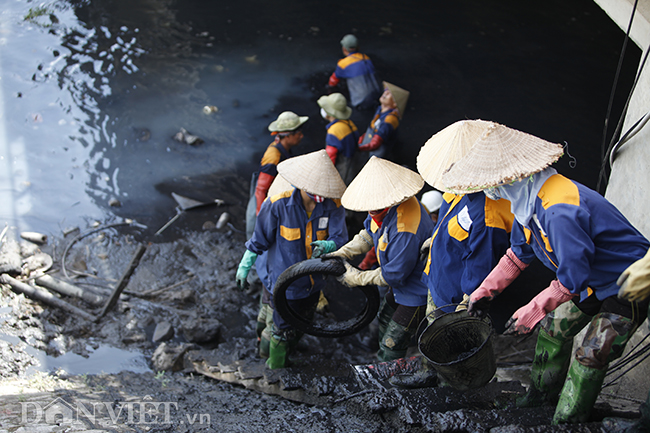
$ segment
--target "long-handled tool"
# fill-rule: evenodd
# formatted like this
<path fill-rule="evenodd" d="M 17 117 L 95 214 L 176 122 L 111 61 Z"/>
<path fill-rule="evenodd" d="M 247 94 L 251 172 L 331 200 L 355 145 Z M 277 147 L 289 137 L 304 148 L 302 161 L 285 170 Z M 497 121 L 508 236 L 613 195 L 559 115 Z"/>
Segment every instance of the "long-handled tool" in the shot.
<path fill-rule="evenodd" d="M 156 232 L 155 235 L 159 235 L 172 224 L 175 220 L 179 218 L 184 211 L 204 206 L 216 204 L 218 207 L 226 203 L 222 200 L 218 199 L 208 202 L 201 202 L 197 200 L 182 196 L 173 192 L 171 194 L 174 199 L 178 204 L 176 208 L 176 215 L 172 217 L 169 221 Z"/>

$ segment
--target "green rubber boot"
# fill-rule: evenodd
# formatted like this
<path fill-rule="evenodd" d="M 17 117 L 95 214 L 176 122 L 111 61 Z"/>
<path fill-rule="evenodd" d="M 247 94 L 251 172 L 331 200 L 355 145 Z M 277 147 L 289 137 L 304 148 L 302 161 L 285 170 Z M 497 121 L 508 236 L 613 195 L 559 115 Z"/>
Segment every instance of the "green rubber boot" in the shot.
<path fill-rule="evenodd" d="M 401 358 L 405 356 L 411 340 L 413 336 L 414 330 L 410 330 L 392 320 L 390 320 L 379 342 L 379 348 L 377 356 L 380 361 L 389 361 Z"/>
<path fill-rule="evenodd" d="M 582 423 L 587 421 L 598 396 L 606 374 L 606 369 L 602 370 L 584 366 L 581 362 L 574 361 L 570 367 L 567 378 L 561 393 L 552 422 L 555 425 L 565 423 Z"/>
<path fill-rule="evenodd" d="M 380 307 L 377 314 L 378 322 L 378 335 L 379 341 L 382 341 L 385 333 L 392 318 L 396 310 L 388 304 L 384 298 L 380 303 Z"/>
<path fill-rule="evenodd" d="M 260 336 L 259 349 L 259 356 L 262 358 L 268 358 L 270 353 L 270 344 L 272 337 L 271 331 L 270 330 L 271 328 L 267 326 L 262 332 Z"/>
<path fill-rule="evenodd" d="M 564 383 L 569 366 L 572 352 L 572 347 L 573 339 L 552 338 L 544 329 L 540 329 L 538 336 L 533 363 L 531 369 L 531 384 L 527 393 L 516 399 L 516 406 L 521 408 L 541 406 L 547 404 L 554 404 L 556 401 Z"/>
<path fill-rule="evenodd" d="M 284 336 L 280 336 L 273 334 L 270 341 L 269 350 L 269 356 L 266 362 L 267 367 L 271 369 L 285 368 L 288 364 L 289 343 Z"/>

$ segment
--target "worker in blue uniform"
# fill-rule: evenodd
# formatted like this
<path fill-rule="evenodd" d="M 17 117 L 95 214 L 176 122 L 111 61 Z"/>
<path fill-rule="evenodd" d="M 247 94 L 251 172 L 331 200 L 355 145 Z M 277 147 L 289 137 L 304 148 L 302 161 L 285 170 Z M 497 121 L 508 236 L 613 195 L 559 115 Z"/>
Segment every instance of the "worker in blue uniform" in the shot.
<path fill-rule="evenodd" d="M 372 157 L 348 187 L 342 198 L 343 205 L 346 209 L 368 213 L 363 229 L 348 243 L 326 257 L 336 256 L 348 259 L 367 253 L 374 245 L 376 249 L 379 267 L 369 271 L 361 271 L 346 262 L 346 273 L 339 277 L 341 282 L 349 287 L 371 285 L 388 287 L 378 312 L 379 332 L 379 350 L 376 357 L 383 362 L 404 357 L 420 322 L 424 316 L 428 288 L 421 280 L 424 264 L 419 255 L 420 248 L 433 229 L 433 224 L 427 211 L 415 197 L 425 182 L 417 173 L 381 158 Z"/>
<path fill-rule="evenodd" d="M 372 106 L 381 93 L 381 90 L 375 76 L 375 68 L 368 56 L 358 51 L 358 39 L 353 34 L 348 34 L 343 37 L 341 41 L 342 52 L 345 57 L 339 60 L 335 70 L 329 78 L 328 85 L 331 88 L 336 88 L 339 84 L 341 79 L 346 80 L 352 106 L 358 109 L 363 109 Z"/>
<path fill-rule="evenodd" d="M 466 308 L 469 296 L 490 272 L 508 248 L 514 217 L 510 211 L 510 203 L 506 200 L 493 201 L 487 198 L 482 193 L 456 194 L 445 192 L 442 197 L 436 226 L 424 246 L 423 253 L 429 248 L 422 278 L 428 288 L 427 317 L 430 323 L 437 314 Z M 451 125 L 432 136 L 421 149 L 417 159 L 418 170 L 427 183 L 436 188 L 443 189 L 442 174 L 454 163 L 463 156 L 488 128 L 491 123 L 478 120 L 462 120 Z M 421 359 L 418 371 L 414 373 L 397 375 L 389 380 L 393 385 L 411 388 L 435 385 L 437 381 L 436 371 L 425 359 Z"/>
<path fill-rule="evenodd" d="M 271 298 L 276 280 L 281 273 L 291 265 L 334 250 L 344 244 L 349 239 L 345 222 L 345 212 L 338 199 L 342 196 L 345 186 L 325 151 L 321 150 L 286 160 L 278 164 L 278 173 L 296 188 L 265 199 L 258 216 L 253 236 L 246 243 L 246 250 L 238 268 L 236 278 L 238 287 L 243 289 L 248 285 L 247 277 L 251 267 L 259 255 L 265 253 L 264 270 L 258 270 L 264 289 L 268 291 L 267 297 Z M 267 362 L 268 368 L 281 368 L 287 366 L 288 356 L 301 336 L 274 310 L 272 331 Z M 287 290 L 286 295 L 289 305 L 305 317 L 313 316 L 324 280 L 304 277 L 294 281 Z M 311 245 L 315 240 L 324 241 L 318 245 Z"/>
<path fill-rule="evenodd" d="M 364 152 L 369 152 L 369 156 L 376 156 L 385 159 L 392 160 L 393 152 L 397 142 L 397 134 L 400 122 L 405 112 L 406 106 L 410 92 L 395 85 L 384 81 L 384 91 L 378 100 L 380 104 L 377 108 L 373 118 L 364 135 L 359 138 L 359 143 L 358 150 Z"/>
<path fill-rule="evenodd" d="M 325 149 L 346 185 L 350 183 L 355 176 L 353 160 L 356 150 L 359 137 L 359 132 L 357 127 L 350 117 L 352 113 L 352 108 L 348 106 L 346 98 L 341 93 L 332 93 L 334 94 L 320 97 L 317 102 L 321 109 L 321 114 L 323 118 L 329 122 L 326 127 L 327 128 Z"/>
<path fill-rule="evenodd" d="M 442 180 L 447 188 L 457 191 L 483 190 L 491 199 L 509 199 L 516 220 L 511 235 L 511 247 L 488 276 L 471 295 L 468 311 L 471 315 L 486 315 L 491 300 L 514 280 L 536 257 L 549 268 L 555 271 L 557 278 L 526 305 L 516 311 L 506 325 L 505 334 L 523 334 L 531 332 L 537 323 L 542 322 L 531 372 L 531 385 L 527 393 L 516 401 L 521 408 L 556 402 L 559 395 L 553 420 L 553 424 L 583 422 L 588 419 L 603 382 L 609 362 L 621 356 L 627 342 L 647 313 L 648 302 L 629 302 L 618 298 L 617 278 L 630 264 L 644 256 L 650 244 L 611 203 L 594 191 L 557 173 L 555 169 L 548 167 L 564 153 L 561 146 L 495 123 L 473 146 L 469 152 L 443 175 Z M 576 352 L 574 362 L 570 364 L 572 339 L 587 325 L 585 337 Z"/>
<path fill-rule="evenodd" d="M 277 119 L 269 124 L 268 129 L 274 138 L 273 142 L 268 146 L 261 160 L 259 170 L 253 174 L 251 181 L 251 191 L 246 213 L 246 230 L 247 238 L 251 237 L 254 229 L 256 216 L 267 194 L 268 189 L 277 175 L 277 164 L 292 156 L 292 149 L 302 141 L 303 137 L 302 126 L 309 118 L 308 116 L 300 116 L 290 111 L 285 111 L 280 114 Z"/>

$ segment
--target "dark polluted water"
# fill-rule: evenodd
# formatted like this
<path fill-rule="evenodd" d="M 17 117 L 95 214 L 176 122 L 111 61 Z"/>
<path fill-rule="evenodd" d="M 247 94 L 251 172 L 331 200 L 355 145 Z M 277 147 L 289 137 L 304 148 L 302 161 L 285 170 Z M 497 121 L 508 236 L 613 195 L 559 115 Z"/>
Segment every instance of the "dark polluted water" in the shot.
<path fill-rule="evenodd" d="M 0 20 L 0 176 L 2 200 L 0 219 L 23 230 L 57 234 L 71 226 L 86 227 L 92 220 L 107 221 L 129 217 L 149 227 L 142 233 L 147 239 L 176 213 L 171 191 L 206 202 L 223 198 L 227 207 L 209 206 L 184 213 L 165 233 L 166 237 L 181 236 L 184 229 L 199 230 L 204 220 L 215 220 L 224 209 L 232 214 L 233 227 L 244 229 L 242 208 L 247 200 L 249 179 L 270 139 L 266 127 L 284 109 L 311 116 L 297 154 L 323 148 L 325 130 L 315 100 L 325 92 L 326 81 L 340 55 L 340 38 L 353 31 L 375 63 L 379 77 L 412 91 L 400 131 L 401 149 L 396 161 L 415 169 L 415 157 L 426 139 L 455 120 L 478 118 L 497 121 L 555 142 L 566 142 L 578 165 L 570 169 L 567 156 L 557 165 L 562 173 L 595 187 L 605 115 L 624 35 L 592 1 L 488 2 L 361 1 L 349 2 L 284 1 L 268 2 L 93 0 L 89 1 L 60 1 L 42 5 L 24 1 L 5 2 Z M 629 44 L 613 113 L 617 117 L 639 60 L 639 51 Z M 183 128 L 204 140 L 202 144 L 190 145 L 171 138 Z M 359 129 L 365 129 L 371 113 L 354 113 Z M 216 112 L 204 113 L 203 106 L 216 106 Z"/>
<path fill-rule="evenodd" d="M 460 119 L 489 119 L 569 146 L 567 154 L 557 165 L 560 172 L 591 187 L 596 187 L 605 119 L 624 34 L 593 1 L 515 2 L 336 1 L 325 3 L 314 1 L 235 2 L 196 0 L 91 0 L 55 2 L 41 5 L 25 1 L 5 2 L 0 22 L 0 221 L 27 230 L 58 236 L 74 226 L 84 231 L 95 221 L 106 224 L 132 219 L 148 228 L 128 229 L 148 243 L 176 239 L 229 212 L 231 228 L 244 231 L 244 209 L 248 199 L 249 181 L 271 139 L 266 126 L 285 109 L 311 117 L 304 127 L 305 137 L 296 154 L 324 148 L 325 124 L 315 101 L 326 92 L 327 79 L 341 55 L 339 40 L 347 33 L 357 34 L 363 51 L 371 56 L 380 78 L 411 91 L 399 133 L 401 146 L 395 161 L 414 169 L 418 150 L 432 134 Z M 513 311 L 546 285 L 553 275 L 537 263 L 496 301 L 492 314 L 498 331 Z M 641 51 L 630 43 L 622 64 L 610 125 L 615 125 L 635 73 Z M 183 212 L 160 236 L 153 235 L 178 213 L 172 192 L 206 203 L 224 199 L 226 206 L 207 205 Z M 204 142 L 193 145 L 173 140 L 182 128 Z M 353 119 L 362 131 L 367 127 L 371 112 L 354 112 Z"/>

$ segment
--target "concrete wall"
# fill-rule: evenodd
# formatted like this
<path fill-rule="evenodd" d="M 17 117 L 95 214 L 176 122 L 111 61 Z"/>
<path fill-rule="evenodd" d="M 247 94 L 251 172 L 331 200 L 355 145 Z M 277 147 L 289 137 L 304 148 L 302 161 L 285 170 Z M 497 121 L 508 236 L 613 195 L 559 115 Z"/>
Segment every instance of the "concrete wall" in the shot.
<path fill-rule="evenodd" d="M 650 121 L 646 126 L 624 145 L 616 155 L 605 196 L 611 202 L 650 240 Z M 647 360 L 623 377 L 618 386 L 604 389 L 602 393 L 612 393 L 641 400 L 645 400 L 650 388 L 650 361 Z M 650 64 L 647 63 L 644 67 L 630 103 L 622 131 L 624 133 L 638 120 L 650 110 Z M 645 53 L 650 43 L 650 0 L 639 0 L 637 10 L 631 29 L 631 38 Z M 628 28 L 634 0 L 594 0 L 625 32 Z M 640 328 L 627 347 L 628 352 L 648 331 L 647 321 Z M 610 125 L 615 126 L 617 119 L 612 119 Z M 613 378 L 608 376 L 606 383 Z"/>

